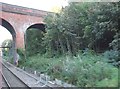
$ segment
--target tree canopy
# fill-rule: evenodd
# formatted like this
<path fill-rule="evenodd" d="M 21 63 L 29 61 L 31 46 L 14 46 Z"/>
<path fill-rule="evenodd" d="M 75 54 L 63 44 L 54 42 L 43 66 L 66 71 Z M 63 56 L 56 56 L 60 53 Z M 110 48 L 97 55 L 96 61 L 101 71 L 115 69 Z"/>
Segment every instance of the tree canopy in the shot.
<path fill-rule="evenodd" d="M 50 49 L 54 51 L 62 52 L 63 53 L 67 51 L 68 52 L 73 54 L 82 49 L 82 50 L 86 48 L 92 49 L 96 51 L 97 52 L 103 52 L 107 50 L 114 49 L 118 49 L 118 41 L 120 40 L 119 35 L 118 24 L 118 20 L 120 17 L 120 12 L 118 7 L 119 5 L 119 3 L 114 2 L 107 2 L 101 3 L 103 2 L 99 2 L 97 3 L 70 3 L 70 5 L 63 9 L 60 13 L 54 14 L 49 14 L 45 19 L 46 24 L 47 22 L 47 33 L 45 36 L 44 40 L 49 48 Z"/>

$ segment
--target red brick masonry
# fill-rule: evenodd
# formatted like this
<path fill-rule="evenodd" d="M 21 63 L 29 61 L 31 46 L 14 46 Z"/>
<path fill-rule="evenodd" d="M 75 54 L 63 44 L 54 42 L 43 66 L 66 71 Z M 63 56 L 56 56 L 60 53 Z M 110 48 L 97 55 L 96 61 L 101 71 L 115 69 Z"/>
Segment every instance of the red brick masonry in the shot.
<path fill-rule="evenodd" d="M 14 31 L 16 35 L 16 40 L 15 38 L 16 43 L 16 47 L 19 48 L 24 48 L 24 36 L 27 29 L 29 27 L 32 25 L 37 24 L 44 24 L 44 16 L 46 16 L 48 12 L 49 13 L 51 12 L 41 11 L 43 10 L 38 10 L 30 8 L 23 7 L 19 6 L 13 5 L 2 3 L 1 5 L 0 3 L 0 8 L 3 8 L 1 9 L 3 10 L 0 9 L 0 20 L 3 19 L 10 24 L 10 25 L 14 28 L 10 30 L 14 30 Z"/>

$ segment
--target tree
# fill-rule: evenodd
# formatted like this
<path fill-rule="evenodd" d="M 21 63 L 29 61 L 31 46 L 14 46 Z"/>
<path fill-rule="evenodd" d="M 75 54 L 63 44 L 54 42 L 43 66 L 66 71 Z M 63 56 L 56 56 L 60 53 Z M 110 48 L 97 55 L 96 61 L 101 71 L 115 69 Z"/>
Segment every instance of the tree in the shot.
<path fill-rule="evenodd" d="M 96 51 L 97 52 L 103 52 L 112 48 L 117 46 L 116 42 L 117 43 L 119 41 L 118 36 L 118 20 L 120 12 L 118 7 L 119 3 L 113 2 L 115 3 L 110 2 L 102 3 L 103 2 L 100 2 L 96 3 L 71 3 L 59 13 L 55 14 L 53 13 L 48 15 L 45 19 L 46 25 L 47 23 L 47 28 L 46 28 L 48 32 L 47 33 L 45 36 L 44 40 L 46 43 L 46 45 L 51 53 L 58 53 L 58 52 L 63 54 L 67 52 L 71 55 L 72 53 L 72 55 L 76 54 L 79 50 L 83 50 L 86 48 L 92 49 Z"/>
<path fill-rule="evenodd" d="M 8 40 L 4 40 L 2 43 L 2 47 L 9 47 L 7 48 L 3 48 L 2 51 L 3 55 L 5 56 L 9 56 L 13 55 L 13 52 L 12 47 L 13 41 L 10 39 L 6 39 Z"/>
<path fill-rule="evenodd" d="M 109 48 L 109 44 L 113 41 L 114 37 L 118 32 L 118 22 L 119 14 L 118 3 L 97 3 L 97 4 L 92 6 L 90 9 L 89 13 L 90 13 L 88 18 L 90 23 L 91 20 L 90 26 L 89 24 L 90 28 L 89 26 L 90 30 L 91 28 L 90 32 L 86 33 L 89 39 L 90 37 L 92 42 L 88 45 L 91 45 L 91 47 L 94 47 L 94 50 L 108 50 Z M 105 45 L 100 45 L 103 44 Z M 102 48 L 104 49 L 101 49 Z"/>
<path fill-rule="evenodd" d="M 33 28 L 29 29 L 28 29 L 26 33 L 26 44 L 27 42 L 26 46 L 26 50 L 27 56 L 31 56 L 36 54 L 39 53 L 43 53 L 44 49 L 44 47 L 42 45 L 43 32 L 40 30 Z"/>

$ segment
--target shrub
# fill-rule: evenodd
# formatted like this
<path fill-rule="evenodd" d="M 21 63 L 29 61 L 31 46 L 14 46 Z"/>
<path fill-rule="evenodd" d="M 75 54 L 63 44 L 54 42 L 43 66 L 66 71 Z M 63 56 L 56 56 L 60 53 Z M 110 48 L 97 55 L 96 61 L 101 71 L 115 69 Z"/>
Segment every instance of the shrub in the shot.
<path fill-rule="evenodd" d="M 93 87 L 97 86 L 104 87 L 111 86 L 109 87 L 117 86 L 118 79 L 117 81 L 118 75 L 118 69 L 106 62 L 107 59 L 103 56 L 100 55 L 98 56 L 92 53 L 91 55 L 90 51 L 88 54 L 87 52 L 85 56 L 84 53 L 80 53 L 75 57 L 71 57 L 67 55 L 68 56 L 63 56 L 56 58 L 46 58 L 45 55 L 41 55 L 39 54 L 35 56 L 31 57 L 27 60 L 26 61 L 23 65 L 28 67 L 33 68 L 41 72 L 48 73 L 53 79 L 57 78 L 69 83 L 73 84 L 80 87 Z M 103 86 L 102 84 L 105 82 L 105 83 Z M 115 76 L 117 77 L 112 77 Z M 114 84 L 111 84 L 112 83 Z"/>
<path fill-rule="evenodd" d="M 6 39 L 8 40 L 4 40 L 2 44 L 2 47 L 11 47 L 9 48 L 3 48 L 2 50 L 4 60 L 5 59 L 9 59 L 7 58 L 12 59 L 13 57 L 13 53 L 12 44 L 12 40 L 10 39 Z"/>
<path fill-rule="evenodd" d="M 26 61 L 25 49 L 19 48 L 17 50 L 17 54 L 18 54 L 20 58 L 19 59 L 19 65 L 17 66 L 21 66 L 20 65 L 25 63 Z"/>
<path fill-rule="evenodd" d="M 25 49 L 19 48 L 17 50 L 18 55 L 19 53 L 20 59 L 25 59 Z"/>
<path fill-rule="evenodd" d="M 96 82 L 96 86 L 103 87 L 117 87 L 118 85 L 118 69 L 116 68 L 112 68 L 111 71 L 112 73 L 111 78 L 107 79 L 109 78 L 105 78 L 97 83 Z"/>
<path fill-rule="evenodd" d="M 109 50 L 111 51 L 107 51 L 103 53 L 103 56 L 108 59 L 109 59 L 108 62 L 111 63 L 116 66 L 119 66 L 120 59 L 119 54 L 120 56 L 120 52 L 117 50 Z"/>
<path fill-rule="evenodd" d="M 108 79 L 110 80 L 111 78 L 111 81 L 115 79 L 110 75 L 113 75 L 114 71 L 115 73 L 116 75 L 117 71 L 115 69 L 115 71 L 113 69 L 114 67 L 104 61 L 104 57 L 93 55 L 95 56 L 91 55 L 92 56 L 88 55 L 79 55 L 79 56 L 71 60 L 71 59 L 65 61 L 65 63 L 63 69 L 62 75 L 64 76 L 66 82 L 67 80 L 68 82 L 76 85 L 82 87 L 92 87 L 96 86 L 96 83 L 98 83 L 103 80 L 107 78 Z M 117 83 L 117 79 L 116 81 L 113 82 Z M 109 86 L 108 84 L 107 86 Z"/>

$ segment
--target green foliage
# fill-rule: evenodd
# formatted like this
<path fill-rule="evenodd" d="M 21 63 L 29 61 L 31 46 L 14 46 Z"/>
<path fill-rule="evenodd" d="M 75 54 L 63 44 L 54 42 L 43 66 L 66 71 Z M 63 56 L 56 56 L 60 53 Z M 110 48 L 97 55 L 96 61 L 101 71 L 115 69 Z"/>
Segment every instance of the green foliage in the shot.
<path fill-rule="evenodd" d="M 103 53 L 104 57 L 106 57 L 108 60 L 109 58 L 108 62 L 113 64 L 115 66 L 119 66 L 120 64 L 120 56 L 119 58 L 120 52 L 117 50 L 109 50 L 111 51 L 107 51 Z"/>
<path fill-rule="evenodd" d="M 27 56 L 31 56 L 36 54 L 39 53 L 43 53 L 44 52 L 44 48 L 41 43 L 42 41 L 43 35 L 42 31 L 34 28 L 30 28 L 32 29 L 28 29 L 26 33 L 26 54 Z"/>
<path fill-rule="evenodd" d="M 46 72 L 46 70 L 49 65 L 50 60 L 47 58 L 45 58 L 38 54 L 38 55 L 30 57 L 27 58 L 29 59 L 25 60 L 27 61 L 20 65 L 26 66 L 30 68 L 33 68 L 39 70 L 41 72 Z"/>
<path fill-rule="evenodd" d="M 27 42 L 26 49 L 28 58 L 26 59 L 29 59 L 22 63 L 21 65 L 27 66 L 31 68 L 33 68 L 42 72 L 47 72 L 50 76 L 54 78 L 58 78 L 69 83 L 76 85 L 80 87 L 93 87 L 97 86 L 102 87 L 114 87 L 118 86 L 118 68 L 117 68 L 112 65 L 108 63 L 112 60 L 115 65 L 119 63 L 119 51 L 118 42 L 120 41 L 119 37 L 118 24 L 118 19 L 120 19 L 120 12 L 118 7 L 119 3 L 114 2 L 114 3 L 110 2 L 98 3 L 100 2 L 96 3 L 70 3 L 70 5 L 65 8 L 59 13 L 57 14 L 51 13 L 46 16 L 44 21 L 47 25 L 46 29 L 47 33 L 43 34 L 38 30 L 32 29 L 28 29 L 26 37 L 27 37 L 26 42 Z M 104 53 L 103 54 L 102 56 L 100 52 Z M 112 77 L 115 76 L 117 77 Z"/>
<path fill-rule="evenodd" d="M 2 47 L 12 47 L 12 40 L 10 39 L 6 39 L 8 40 L 4 40 L 2 44 Z"/>
<path fill-rule="evenodd" d="M 49 14 L 45 19 L 46 24 L 47 22 L 47 29 L 46 27 L 47 33 L 48 34 L 45 34 L 44 42 L 47 48 L 45 49 L 47 50 L 51 53 L 60 53 L 64 54 L 67 52 L 74 55 L 80 50 L 83 49 L 87 48 L 86 47 L 94 50 L 97 52 L 103 52 L 109 49 L 113 49 L 118 48 L 118 44 L 117 44 L 119 40 L 118 29 L 118 18 L 120 18 L 119 15 L 119 9 L 118 7 L 119 3 L 112 3 L 108 2 L 102 3 L 102 2 L 100 3 L 72 3 L 64 9 L 58 14 Z"/>
<path fill-rule="evenodd" d="M 113 40 L 114 38 L 114 40 L 118 38 L 113 37 L 116 36 L 118 33 L 118 20 L 119 16 L 120 12 L 119 14 L 119 9 L 118 7 L 119 3 L 96 3 L 96 5 L 94 5 L 91 7 L 90 8 L 88 20 L 90 22 L 89 26 L 90 26 L 89 28 L 91 29 L 89 33 L 88 31 L 87 37 L 88 36 L 87 38 L 91 38 L 92 43 L 88 44 L 91 46 L 89 47 L 95 47 L 93 48 L 97 51 L 104 50 L 102 51 L 107 50 L 109 49 L 109 45 Z M 115 46 L 116 45 L 117 47 L 117 44 L 113 45 Z M 100 45 L 103 44 L 105 45 Z"/>
<path fill-rule="evenodd" d="M 25 59 L 25 49 L 21 48 L 17 49 L 17 52 L 20 57 L 20 59 Z"/>
<path fill-rule="evenodd" d="M 118 77 L 119 79 L 118 75 L 119 77 L 118 69 L 116 68 L 112 68 L 111 71 L 112 73 L 111 78 L 107 79 L 109 78 L 106 78 L 97 83 L 96 86 L 99 86 L 104 87 L 104 86 L 108 87 L 113 87 L 118 86 L 118 82 L 117 81 L 119 80 Z M 109 85 L 110 85 L 111 86 L 109 86 Z"/>
<path fill-rule="evenodd" d="M 12 40 L 8 39 L 4 41 L 3 40 L 2 47 L 10 47 L 8 48 L 3 48 L 2 51 L 4 59 L 8 59 L 8 58 L 12 59 L 13 57 L 12 53 L 13 54 L 12 48 L 12 44 L 13 44 Z"/>
<path fill-rule="evenodd" d="M 31 57 L 22 64 L 22 66 L 27 66 L 27 67 L 35 69 L 41 72 L 49 74 L 53 79 L 57 78 L 62 80 L 63 81 L 73 84 L 80 87 L 93 87 L 97 86 L 102 87 L 114 87 L 118 86 L 118 69 L 111 65 L 107 63 L 106 62 L 107 59 L 106 58 L 102 56 L 98 56 L 89 51 L 88 53 L 81 53 L 81 52 L 77 54 L 77 57 L 72 58 L 69 56 L 62 56 L 58 58 L 46 58 L 45 56 L 41 55 L 38 54 L 38 55 Z"/>
<path fill-rule="evenodd" d="M 114 50 L 119 50 L 120 48 L 119 44 L 120 42 L 120 31 L 118 31 L 114 37 L 114 40 L 109 44 L 112 48 L 113 47 Z"/>
<path fill-rule="evenodd" d="M 51 13 L 46 16 L 44 20 L 44 21 L 47 25 L 46 29 L 47 33 L 43 34 L 42 33 L 40 30 L 37 30 L 33 28 L 27 30 L 26 41 L 26 53 L 29 57 L 31 54 L 31 56 L 38 53 L 46 53 L 46 56 L 51 57 L 68 54 L 74 56 L 72 55 L 76 55 L 79 51 L 79 50 L 83 50 L 87 48 L 92 49 L 96 52 L 104 52 L 111 49 L 118 50 L 119 35 L 118 30 L 118 18 L 120 18 L 119 14 L 120 14 L 118 6 L 120 4 L 115 2 L 114 3 L 110 2 L 101 3 L 103 2 L 99 3 L 70 3 L 70 5 L 65 8 L 59 13 L 55 14 L 56 13 Z"/>

